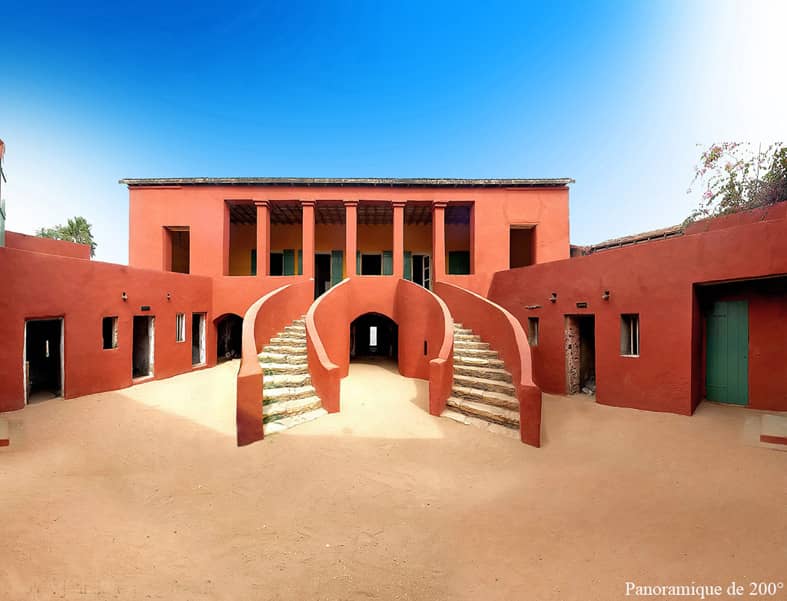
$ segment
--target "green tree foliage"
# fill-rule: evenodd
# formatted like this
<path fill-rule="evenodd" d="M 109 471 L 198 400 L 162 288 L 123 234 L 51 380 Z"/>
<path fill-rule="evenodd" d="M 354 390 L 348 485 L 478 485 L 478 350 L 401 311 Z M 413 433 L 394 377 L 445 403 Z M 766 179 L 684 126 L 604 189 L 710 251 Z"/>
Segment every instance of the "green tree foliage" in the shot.
<path fill-rule="evenodd" d="M 91 226 L 84 217 L 78 216 L 68 220 L 66 225 L 59 225 L 49 228 L 41 228 L 36 232 L 36 236 L 68 241 L 89 245 L 91 250 L 91 258 L 95 255 L 96 244 L 91 230 Z"/>
<path fill-rule="evenodd" d="M 756 151 L 748 143 L 732 142 L 725 142 L 712 145 L 702 153 L 699 164 L 695 168 L 695 174 L 692 185 L 704 188 L 699 207 L 688 217 L 687 222 L 709 217 L 770 205 L 787 199 L 787 148 L 781 142 L 773 143 L 764 149 L 760 146 Z"/>

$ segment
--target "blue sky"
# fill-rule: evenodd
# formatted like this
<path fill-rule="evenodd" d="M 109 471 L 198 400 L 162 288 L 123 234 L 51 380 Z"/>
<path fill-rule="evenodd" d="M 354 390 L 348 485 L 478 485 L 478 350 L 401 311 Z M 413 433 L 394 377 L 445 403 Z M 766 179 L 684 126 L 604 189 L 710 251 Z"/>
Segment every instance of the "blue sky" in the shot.
<path fill-rule="evenodd" d="M 0 22 L 0 136 L 6 143 L 8 228 L 27 233 L 81 214 L 94 224 L 100 260 L 127 262 L 128 191 L 116 182 L 122 177 L 187 176 L 434 177 L 571 177 L 571 242 L 583 244 L 681 222 L 698 200 L 687 193 L 700 145 L 723 140 L 766 142 L 785 139 L 784 29 L 787 24 L 787 2 L 770 1 L 461 2 L 217 2 L 51 3 L 6 3 Z"/>

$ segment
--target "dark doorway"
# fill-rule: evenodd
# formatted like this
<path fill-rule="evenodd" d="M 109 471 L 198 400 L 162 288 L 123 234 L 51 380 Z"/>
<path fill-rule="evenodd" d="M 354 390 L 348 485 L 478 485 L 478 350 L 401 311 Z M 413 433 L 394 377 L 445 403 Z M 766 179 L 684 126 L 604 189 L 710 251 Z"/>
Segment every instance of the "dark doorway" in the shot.
<path fill-rule="evenodd" d="M 398 360 L 398 327 L 394 321 L 383 315 L 375 313 L 367 313 L 354 320 L 351 325 L 350 350 L 351 359 L 377 357 L 383 357 Z"/>
<path fill-rule="evenodd" d="M 219 362 L 241 357 L 242 347 L 242 328 L 243 320 L 240 316 L 233 314 L 229 314 L 222 317 L 216 322 L 217 332 L 217 359 Z"/>
<path fill-rule="evenodd" d="M 567 394 L 576 394 L 581 392 L 594 396 L 596 389 L 595 356 L 595 317 L 591 315 L 567 315 L 565 319 L 565 343 L 567 390 Z"/>
<path fill-rule="evenodd" d="M 514 268 L 532 265 L 534 262 L 534 227 L 528 226 L 512 226 L 510 229 L 510 246 L 509 250 L 510 260 L 509 259 L 510 268 Z"/>
<path fill-rule="evenodd" d="M 25 355 L 26 385 L 27 401 L 32 402 L 62 396 L 63 373 L 62 354 L 61 348 L 63 324 L 62 319 L 50 319 L 48 320 L 31 320 L 26 322 Z"/>
<path fill-rule="evenodd" d="M 429 255 L 417 254 L 412 254 L 412 281 L 417 284 L 429 289 L 431 288 L 431 258 Z"/>
<path fill-rule="evenodd" d="M 315 255 L 315 298 L 316 298 L 328 290 L 331 286 L 331 255 L 327 253 L 320 253 Z"/>
<path fill-rule="evenodd" d="M 153 375 L 154 352 L 154 318 L 151 316 L 134 316 L 133 321 L 132 373 L 132 378 L 141 378 Z"/>
<path fill-rule="evenodd" d="M 378 254 L 363 254 L 361 257 L 361 275 L 380 275 L 383 273 L 382 266 L 382 255 Z"/>
<path fill-rule="evenodd" d="M 192 365 L 200 365 L 206 363 L 205 328 L 205 321 L 206 315 L 203 313 L 194 313 L 192 316 Z"/>

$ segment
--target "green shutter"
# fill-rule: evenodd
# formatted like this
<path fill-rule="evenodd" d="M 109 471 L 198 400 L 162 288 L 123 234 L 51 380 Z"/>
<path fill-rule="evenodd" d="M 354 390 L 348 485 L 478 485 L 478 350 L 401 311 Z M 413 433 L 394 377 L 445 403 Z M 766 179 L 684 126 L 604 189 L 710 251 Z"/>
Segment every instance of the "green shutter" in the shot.
<path fill-rule="evenodd" d="M 283 275 L 295 275 L 295 251 L 292 249 L 283 249 Z"/>
<path fill-rule="evenodd" d="M 250 260 L 251 264 L 251 268 L 250 271 L 253 276 L 257 274 L 257 253 L 256 249 L 252 249 L 250 254 L 251 254 Z"/>
<path fill-rule="evenodd" d="M 298 249 L 297 254 L 297 260 L 298 268 L 297 275 L 302 275 L 303 273 L 303 256 L 302 249 Z"/>
<path fill-rule="evenodd" d="M 383 275 L 393 275 L 393 252 L 389 250 L 383 251 L 382 266 Z"/>
<path fill-rule="evenodd" d="M 342 275 L 343 271 L 343 250 L 331 250 L 331 287 L 342 281 L 343 277 Z"/>
<path fill-rule="evenodd" d="M 357 275 L 361 273 L 361 253 L 359 249 L 356 254 L 356 270 L 354 275 Z"/>
<path fill-rule="evenodd" d="M 404 251 L 404 279 L 412 281 L 413 280 L 412 273 L 412 253 L 409 251 Z"/>
<path fill-rule="evenodd" d="M 450 274 L 465 275 L 470 273 L 470 255 L 469 251 L 450 251 L 448 254 L 448 273 Z"/>

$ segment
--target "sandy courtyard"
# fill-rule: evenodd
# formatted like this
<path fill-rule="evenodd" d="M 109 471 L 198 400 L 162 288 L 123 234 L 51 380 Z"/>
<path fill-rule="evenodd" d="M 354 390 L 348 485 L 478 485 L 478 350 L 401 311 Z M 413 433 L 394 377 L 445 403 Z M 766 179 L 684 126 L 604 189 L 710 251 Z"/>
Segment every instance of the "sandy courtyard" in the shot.
<path fill-rule="evenodd" d="M 238 450 L 234 442 L 234 378 L 237 362 L 218 367 L 111 393 L 43 402 L 4 416 L 10 422 L 11 446 L 0 450 L 0 517 L 0 598 L 6 601 L 37 599 L 298 600 L 339 599 L 607 600 L 624 598 L 626 580 L 644 584 L 727 584 L 731 581 L 787 581 L 787 454 L 744 444 L 744 420 L 754 412 L 703 404 L 693 418 L 602 407 L 583 397 L 544 397 L 544 447 L 540 449 L 427 414 L 427 382 L 405 379 L 383 366 L 356 364 L 343 384 L 343 411 Z"/>

